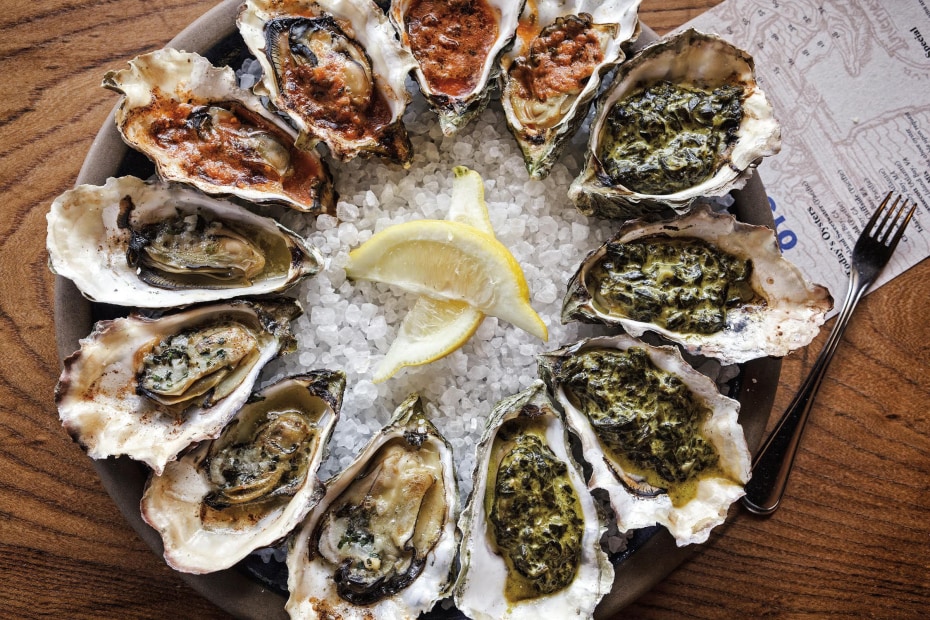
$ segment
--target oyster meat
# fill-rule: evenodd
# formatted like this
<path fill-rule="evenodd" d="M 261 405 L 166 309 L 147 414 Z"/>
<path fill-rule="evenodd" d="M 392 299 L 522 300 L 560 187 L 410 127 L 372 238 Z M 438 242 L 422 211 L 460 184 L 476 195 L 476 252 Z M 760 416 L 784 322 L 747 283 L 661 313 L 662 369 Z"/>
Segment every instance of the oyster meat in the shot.
<path fill-rule="evenodd" d="M 583 213 L 622 220 L 671 207 L 680 213 L 687 212 L 694 200 L 702 196 L 720 196 L 743 186 L 761 159 L 780 151 L 780 129 L 770 104 L 755 80 L 752 57 L 718 37 L 690 30 L 655 42 L 621 65 L 612 85 L 599 99 L 591 127 L 585 166 L 569 188 L 569 197 Z"/>
<path fill-rule="evenodd" d="M 159 475 L 167 463 L 191 443 L 217 436 L 246 400 L 263 366 L 280 353 L 292 351 L 296 345 L 288 324 L 303 311 L 295 300 L 282 298 L 259 301 L 236 300 L 148 318 L 138 314 L 97 323 L 92 333 L 81 341 L 81 349 L 64 360 L 64 369 L 55 390 L 56 403 L 63 426 L 94 459 L 123 455 L 145 462 Z"/>
<path fill-rule="evenodd" d="M 607 490 L 620 532 L 660 524 L 669 530 L 679 546 L 706 541 L 711 530 L 724 521 L 729 506 L 744 494 L 743 487 L 749 478 L 750 456 L 738 419 L 739 403 L 720 394 L 712 380 L 690 367 L 675 347 L 653 347 L 628 336 L 594 338 L 539 356 L 540 373 L 565 411 L 567 422 L 581 440 L 584 459 L 592 466 L 589 488 Z"/>
<path fill-rule="evenodd" d="M 349 160 L 360 154 L 377 154 L 407 166 L 412 156 L 410 143 L 402 118 L 409 98 L 404 81 L 414 65 L 413 58 L 400 47 L 387 17 L 371 0 L 247 0 L 240 11 L 237 22 L 242 38 L 263 67 L 262 80 L 255 90 L 268 95 L 275 106 L 289 117 L 300 131 L 299 143 L 309 145 L 322 141 L 339 160 Z"/>
<path fill-rule="evenodd" d="M 460 520 L 462 543 L 460 551 L 461 569 L 453 592 L 457 607 L 469 617 L 479 620 L 591 617 L 596 605 L 612 586 L 614 571 L 599 543 L 603 531 L 595 503 L 585 486 L 582 470 L 571 456 L 567 430 L 561 415 L 552 405 L 540 380 L 525 391 L 500 401 L 492 412 L 478 446 L 473 489 Z"/>
<path fill-rule="evenodd" d="M 525 0 L 392 0 L 389 14 L 402 44 L 416 58 L 415 75 L 421 92 L 437 115 L 444 135 L 451 136 L 485 108 L 490 98 L 489 87 L 498 70 L 498 57 L 513 39 Z"/>
<path fill-rule="evenodd" d="M 229 194 L 257 203 L 273 202 L 310 213 L 335 212 L 335 196 L 329 170 L 315 151 L 296 148 L 296 133 L 282 120 L 265 108 L 258 97 L 238 87 L 232 67 L 218 68 L 199 55 L 167 48 L 135 58 L 127 70 L 111 71 L 104 76 L 103 86 L 124 95 L 116 114 L 117 127 L 126 142 L 154 161 L 159 175 L 166 180 L 188 183 L 209 194 Z"/>
<path fill-rule="evenodd" d="M 163 537 L 165 562 L 177 570 L 193 573 L 205 573 L 228 568 L 257 548 L 272 545 L 292 530 L 322 496 L 322 487 L 316 474 L 339 413 L 345 386 L 345 375 L 341 372 L 321 370 L 287 378 L 253 394 L 218 438 L 204 442 L 167 466 L 162 474 L 150 476 L 141 503 L 142 517 Z"/>
<path fill-rule="evenodd" d="M 322 255 L 295 233 L 269 218 L 261 217 L 236 204 L 213 199 L 197 191 L 160 182 L 146 182 L 134 177 L 109 178 L 104 186 L 81 185 L 60 195 L 53 203 L 48 216 L 47 247 L 52 271 L 73 281 L 85 296 L 96 302 L 149 308 L 172 307 L 235 297 L 280 292 L 322 268 Z"/>
<path fill-rule="evenodd" d="M 536 0 L 525 4 L 513 46 L 501 58 L 501 100 L 509 129 L 521 147 L 528 172 L 535 178 L 544 178 L 558 157 L 565 143 L 580 127 L 600 86 L 602 76 L 625 59 L 624 47 L 633 41 L 640 32 L 638 10 L 641 0 Z"/>
<path fill-rule="evenodd" d="M 796 266 L 782 256 L 772 229 L 741 223 L 728 213 L 715 213 L 705 204 L 686 215 L 655 222 L 631 221 L 621 227 L 616 236 L 587 256 L 569 283 L 562 311 L 562 323 L 574 320 L 617 325 L 636 337 L 649 330 L 683 346 L 688 352 L 716 358 L 727 364 L 744 362 L 763 356 L 784 356 L 792 350 L 808 345 L 818 332 L 834 302 L 826 287 L 809 283 Z"/>
<path fill-rule="evenodd" d="M 286 608 L 292 618 L 416 618 L 449 593 L 452 583 L 457 542 L 455 525 L 458 497 L 451 447 L 424 415 L 420 398 L 414 393 L 397 408 L 390 423 L 374 437 L 351 466 L 325 483 L 326 495 L 305 520 L 292 539 L 287 559 L 289 597 Z"/>

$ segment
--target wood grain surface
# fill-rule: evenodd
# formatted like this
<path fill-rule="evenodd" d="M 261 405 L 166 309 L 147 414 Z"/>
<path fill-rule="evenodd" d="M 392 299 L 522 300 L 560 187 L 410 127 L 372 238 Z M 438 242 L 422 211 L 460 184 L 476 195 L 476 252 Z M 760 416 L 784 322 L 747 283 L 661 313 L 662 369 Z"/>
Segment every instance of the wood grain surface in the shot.
<path fill-rule="evenodd" d="M 122 66 L 135 55 L 157 49 L 215 3 L 204 0 L 34 0 L 30 2 L 5 1 L 0 16 L 0 185 L 3 204 L 0 210 L 0 329 L 3 339 L 0 392 L 0 617 L 123 618 L 221 618 L 227 616 L 184 584 L 130 529 L 102 488 L 87 457 L 60 427 L 52 397 L 59 370 L 52 313 L 53 279 L 46 266 L 45 215 L 53 198 L 72 186 L 91 142 L 117 98 L 98 86 L 106 69 Z M 695 556 L 617 618 L 824 617 L 918 618 L 930 608 L 930 378 L 930 324 L 926 308 L 930 292 L 930 262 L 925 261 L 867 298 L 860 307 L 825 381 L 802 446 L 783 507 L 771 518 L 756 518 L 734 507 L 730 519 Z M 716 4 L 717 0 L 644 0 L 642 20 L 662 34 Z M 812 346 L 785 358 L 775 409 L 783 409 L 824 340 L 822 335 Z"/>

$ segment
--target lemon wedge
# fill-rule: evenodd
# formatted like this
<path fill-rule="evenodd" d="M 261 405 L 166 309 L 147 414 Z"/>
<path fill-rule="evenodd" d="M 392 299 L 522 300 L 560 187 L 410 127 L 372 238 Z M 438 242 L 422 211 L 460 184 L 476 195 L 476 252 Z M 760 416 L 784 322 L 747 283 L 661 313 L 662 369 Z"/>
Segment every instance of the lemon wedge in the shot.
<path fill-rule="evenodd" d="M 372 379 L 374 383 L 381 383 L 393 376 L 404 367 L 428 364 L 447 355 L 461 347 L 475 332 L 485 317 L 483 313 L 464 302 L 420 296 L 405 317 L 386 355 L 377 368 Z M 483 181 L 478 173 L 464 166 L 456 166 L 453 170 L 452 195 L 449 209 L 446 219 L 470 225 L 488 234 L 494 235 L 484 196 Z"/>
<path fill-rule="evenodd" d="M 484 317 L 484 313 L 472 304 L 468 295 L 459 298 L 463 291 L 448 290 L 440 291 L 433 287 L 428 287 L 429 292 L 420 296 L 404 320 L 387 354 L 375 372 L 373 379 L 375 383 L 383 382 L 404 367 L 429 363 L 447 355 L 462 346 L 477 329 Z M 447 219 L 471 228 L 475 232 L 486 235 L 498 245 L 493 251 L 499 253 L 502 246 L 493 239 L 493 232 L 484 196 L 483 181 L 478 173 L 463 166 L 453 168 L 452 198 Z M 545 340 L 547 333 L 545 326 L 528 304 L 528 292 L 521 268 L 504 248 L 511 261 L 506 261 L 506 270 L 516 282 L 520 297 L 525 308 L 510 313 L 522 317 L 521 322 L 531 328 L 527 330 Z M 383 242 L 375 239 L 377 235 L 351 254 L 346 274 L 350 277 L 397 283 L 394 277 L 384 279 L 384 272 L 372 276 L 370 267 L 364 267 L 357 257 L 378 254 L 369 244 Z M 408 285 L 399 284 L 405 289 L 420 292 L 425 289 L 409 285 L 410 280 L 416 281 L 417 277 L 407 277 Z M 431 242 L 422 238 L 423 244 L 413 243 L 422 249 Z M 411 222 L 400 227 L 416 226 L 420 222 Z M 402 237 L 411 229 L 405 228 L 399 232 Z M 414 254 L 418 251 L 414 248 L 403 251 Z M 420 267 L 420 271 L 425 273 L 430 270 Z M 424 261 L 432 261 L 427 255 Z"/>
<path fill-rule="evenodd" d="M 509 251 L 494 237 L 466 224 L 441 220 L 418 220 L 395 225 L 381 231 L 350 253 L 345 273 L 352 279 L 369 280 L 391 284 L 409 292 L 441 299 L 465 302 L 480 311 L 506 321 L 544 340 L 548 338 L 546 326 L 529 304 L 529 290 L 520 265 Z"/>

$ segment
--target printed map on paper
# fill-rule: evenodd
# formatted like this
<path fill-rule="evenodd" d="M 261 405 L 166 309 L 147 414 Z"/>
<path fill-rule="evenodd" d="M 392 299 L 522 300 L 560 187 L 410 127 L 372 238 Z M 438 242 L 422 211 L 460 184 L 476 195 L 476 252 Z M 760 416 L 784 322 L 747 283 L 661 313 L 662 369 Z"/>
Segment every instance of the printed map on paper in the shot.
<path fill-rule="evenodd" d="M 930 255 L 930 0 L 727 0 L 685 26 L 718 34 L 754 56 L 758 80 L 772 103 L 782 127 L 783 151 L 763 161 L 758 170 L 770 199 L 779 240 L 785 256 L 800 267 L 810 280 L 828 286 L 839 306 L 846 291 L 849 258 L 856 238 L 866 221 L 889 190 L 901 191 L 919 206 L 892 261 L 878 282 L 879 286 Z"/>

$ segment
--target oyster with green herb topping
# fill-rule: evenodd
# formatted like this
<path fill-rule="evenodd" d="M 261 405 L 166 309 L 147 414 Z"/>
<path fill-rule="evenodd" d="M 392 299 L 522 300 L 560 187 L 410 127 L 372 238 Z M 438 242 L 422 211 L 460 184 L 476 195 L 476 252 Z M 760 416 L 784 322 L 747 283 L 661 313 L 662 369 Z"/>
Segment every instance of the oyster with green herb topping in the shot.
<path fill-rule="evenodd" d="M 584 168 L 569 188 L 569 197 L 582 212 L 620 220 L 671 208 L 683 214 L 700 196 L 720 196 L 743 186 L 761 159 L 780 151 L 780 129 L 769 103 L 755 80 L 752 57 L 718 37 L 690 29 L 650 45 L 621 66 L 611 87 L 600 97 L 592 124 Z"/>
<path fill-rule="evenodd" d="M 321 370 L 284 379 L 253 394 L 218 438 L 201 444 L 167 466 L 162 474 L 150 476 L 141 503 L 142 516 L 162 537 L 166 562 L 177 570 L 193 573 L 207 573 L 228 568 L 257 548 L 272 545 L 290 532 L 322 496 L 323 490 L 316 473 L 339 414 L 345 383 L 344 372 Z"/>
<path fill-rule="evenodd" d="M 808 282 L 798 268 L 782 256 L 772 229 L 738 222 L 733 216 L 702 206 L 686 215 L 654 222 L 632 221 L 624 225 L 613 238 L 587 256 L 569 283 L 562 310 L 562 322 L 578 320 L 619 326 L 636 337 L 649 330 L 683 346 L 688 352 L 716 358 L 726 364 L 743 362 L 763 356 L 782 356 L 813 341 L 833 303 L 827 288 Z"/>
<path fill-rule="evenodd" d="M 327 493 L 293 536 L 287 558 L 289 598 L 286 607 L 292 618 L 416 618 L 449 593 L 452 583 L 457 540 L 455 526 L 458 498 L 451 448 L 425 416 L 419 396 L 414 393 L 397 408 L 390 423 L 373 438 L 351 466 L 325 483 Z"/>
<path fill-rule="evenodd" d="M 724 521 L 729 506 L 744 494 L 743 486 L 749 478 L 750 456 L 738 419 L 739 403 L 720 394 L 712 381 L 689 366 L 675 347 L 653 347 L 628 336 L 594 338 L 539 356 L 540 374 L 564 409 L 568 423 L 581 440 L 583 456 L 593 469 L 588 486 L 607 491 L 620 531 L 662 524 L 671 532 L 679 546 L 705 541 L 714 527 Z"/>
<path fill-rule="evenodd" d="M 456 606 L 470 617 L 478 619 L 590 617 L 601 598 L 610 590 L 614 571 L 600 545 L 602 530 L 594 500 L 585 487 L 581 469 L 571 456 L 567 431 L 563 419 L 547 397 L 541 381 L 524 391 L 496 404 L 479 444 L 473 490 L 459 524 L 462 533 L 461 568 L 454 591 Z"/>

